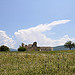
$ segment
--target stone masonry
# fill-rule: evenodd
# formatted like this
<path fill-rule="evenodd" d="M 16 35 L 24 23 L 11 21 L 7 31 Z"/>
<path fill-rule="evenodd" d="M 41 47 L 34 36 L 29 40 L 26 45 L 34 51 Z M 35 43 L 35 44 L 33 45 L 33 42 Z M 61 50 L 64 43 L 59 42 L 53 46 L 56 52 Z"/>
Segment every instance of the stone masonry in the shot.
<path fill-rule="evenodd" d="M 24 45 L 24 43 L 22 43 L 22 47 L 24 47 L 28 50 L 26 51 L 53 51 L 53 47 L 37 47 L 37 42 L 33 42 L 33 44 Z"/>

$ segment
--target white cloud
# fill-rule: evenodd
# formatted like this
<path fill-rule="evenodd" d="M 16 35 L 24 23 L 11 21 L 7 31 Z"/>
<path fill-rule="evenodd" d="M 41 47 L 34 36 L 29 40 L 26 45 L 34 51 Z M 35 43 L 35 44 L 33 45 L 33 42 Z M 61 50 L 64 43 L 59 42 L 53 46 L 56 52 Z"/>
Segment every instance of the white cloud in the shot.
<path fill-rule="evenodd" d="M 9 47 L 14 48 L 14 40 L 8 36 L 7 36 L 5 31 L 0 30 L 0 46 L 3 45 L 5 45 Z"/>
<path fill-rule="evenodd" d="M 71 20 L 58 20 L 60 21 L 55 21 L 49 24 L 42 24 L 38 25 L 35 27 L 34 27 L 27 29 L 17 30 L 19 31 L 14 33 L 18 40 L 21 42 L 28 43 L 26 42 L 31 43 L 35 41 L 39 42 L 38 43 L 38 45 L 42 46 L 40 45 L 45 46 L 54 46 L 64 44 L 63 40 L 66 41 L 67 39 L 68 38 L 70 38 L 66 36 L 66 37 L 66 39 L 64 35 L 64 37 L 58 40 L 52 40 L 52 39 L 47 37 L 44 33 L 46 31 L 50 30 L 55 26 L 60 24 L 64 24 L 69 22 Z"/>
<path fill-rule="evenodd" d="M 35 27 L 30 27 L 32 28 L 17 30 L 19 31 L 14 33 L 16 37 L 16 40 L 14 40 L 7 35 L 5 31 L 1 31 L 0 29 L 0 45 L 5 45 L 11 48 L 15 48 L 16 46 L 16 49 L 19 45 L 20 44 L 23 42 L 26 44 L 33 43 L 35 41 L 37 41 L 39 46 L 55 46 L 62 45 L 67 41 L 72 40 L 70 41 L 75 41 L 75 38 L 71 38 L 67 35 L 65 35 L 59 39 L 55 40 L 47 37 L 45 34 L 45 32 L 49 31 L 54 27 L 60 24 L 64 24 L 69 22 L 71 20 L 58 20 L 60 21 L 55 21 L 51 23 L 47 24 L 42 24 L 38 25 Z"/>
<path fill-rule="evenodd" d="M 71 38 L 67 35 L 64 35 L 63 37 L 58 40 L 54 40 L 54 46 L 63 45 L 65 42 L 70 41 L 75 41 L 75 38 Z"/>

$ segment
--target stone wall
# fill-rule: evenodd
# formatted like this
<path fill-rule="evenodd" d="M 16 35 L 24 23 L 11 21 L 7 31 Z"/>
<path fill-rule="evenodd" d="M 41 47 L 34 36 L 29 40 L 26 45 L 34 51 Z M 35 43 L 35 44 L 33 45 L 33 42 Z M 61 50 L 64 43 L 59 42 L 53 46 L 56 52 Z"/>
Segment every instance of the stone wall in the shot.
<path fill-rule="evenodd" d="M 53 51 L 53 48 L 51 47 L 39 47 L 40 51 Z"/>
<path fill-rule="evenodd" d="M 38 51 L 40 50 L 36 47 L 31 47 L 27 48 L 27 51 Z"/>
<path fill-rule="evenodd" d="M 28 46 L 27 51 L 53 51 L 53 48 L 51 47 L 29 47 Z"/>

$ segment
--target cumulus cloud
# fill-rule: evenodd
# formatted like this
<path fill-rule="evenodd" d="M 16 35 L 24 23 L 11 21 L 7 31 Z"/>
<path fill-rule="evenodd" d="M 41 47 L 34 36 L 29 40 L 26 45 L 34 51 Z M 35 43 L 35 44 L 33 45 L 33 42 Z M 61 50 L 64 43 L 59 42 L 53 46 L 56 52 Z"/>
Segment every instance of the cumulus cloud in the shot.
<path fill-rule="evenodd" d="M 71 20 L 57 20 L 59 21 L 55 21 L 51 23 L 47 24 L 42 24 L 38 25 L 35 27 L 30 27 L 32 28 L 18 30 L 18 31 L 14 33 L 17 39 L 22 42 L 27 43 L 28 42 L 29 43 L 33 43 L 31 42 L 37 41 L 38 43 L 38 45 L 43 46 L 54 46 L 64 44 L 65 40 L 68 40 L 64 37 L 66 36 L 68 39 L 69 37 L 65 35 L 65 36 L 58 40 L 52 40 L 52 39 L 47 37 L 44 33 L 45 31 L 49 31 L 55 26 L 61 24 L 65 24 L 69 22 Z M 64 39 L 64 43 L 63 41 Z"/>
<path fill-rule="evenodd" d="M 51 38 L 48 38 L 45 34 L 45 32 L 51 31 L 53 27 L 54 27 L 61 24 L 65 24 L 69 22 L 71 20 L 57 20 L 59 21 L 55 21 L 51 23 L 47 24 L 41 24 L 34 27 L 29 28 L 27 29 L 23 29 L 19 30 L 13 34 L 16 36 L 16 40 L 14 40 L 7 35 L 5 31 L 0 30 L 0 45 L 5 45 L 11 48 L 15 48 L 16 47 L 17 48 L 20 44 L 20 43 L 24 42 L 26 44 L 33 43 L 34 41 L 38 42 L 38 45 L 41 46 L 55 46 L 62 45 L 67 41 L 72 40 L 70 41 L 75 41 L 75 38 L 71 38 L 67 35 L 62 36 L 60 39 L 57 39 L 55 40 Z"/>
<path fill-rule="evenodd" d="M 58 40 L 53 40 L 54 42 L 54 46 L 63 45 L 65 42 L 70 41 L 75 41 L 75 38 L 71 38 L 67 35 L 65 35 Z"/>
<path fill-rule="evenodd" d="M 5 31 L 0 30 L 0 45 L 5 45 L 9 47 L 14 48 L 14 40 L 8 36 L 7 35 Z"/>

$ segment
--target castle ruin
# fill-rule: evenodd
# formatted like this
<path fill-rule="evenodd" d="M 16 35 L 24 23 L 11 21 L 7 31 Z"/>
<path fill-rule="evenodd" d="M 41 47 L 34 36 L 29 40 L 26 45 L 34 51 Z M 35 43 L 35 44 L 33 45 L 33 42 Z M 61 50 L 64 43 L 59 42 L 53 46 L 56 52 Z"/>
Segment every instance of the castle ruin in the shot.
<path fill-rule="evenodd" d="M 24 45 L 24 43 L 22 43 L 22 47 L 26 48 L 28 52 L 29 51 L 53 51 L 53 47 L 39 47 L 37 46 L 37 42 L 33 42 L 33 44 Z"/>

